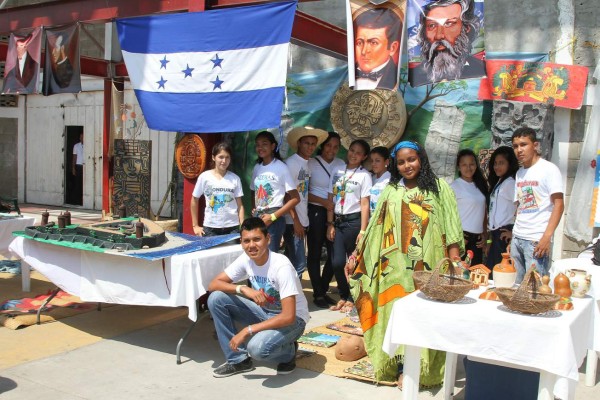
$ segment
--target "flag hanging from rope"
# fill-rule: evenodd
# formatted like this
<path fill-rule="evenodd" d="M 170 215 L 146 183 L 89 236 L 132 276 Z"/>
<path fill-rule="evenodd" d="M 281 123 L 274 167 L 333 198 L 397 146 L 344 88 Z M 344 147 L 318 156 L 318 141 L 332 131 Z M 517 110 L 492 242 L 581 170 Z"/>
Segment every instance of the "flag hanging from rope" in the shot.
<path fill-rule="evenodd" d="M 26 34 L 21 34 L 11 33 L 8 46 L 2 92 L 8 94 L 32 94 L 38 92 L 38 85 L 41 54 L 41 46 L 42 32 L 41 28 L 37 28 Z"/>
<path fill-rule="evenodd" d="M 45 29 L 46 36 L 45 51 L 45 61 L 42 91 L 45 96 L 60 93 L 77 93 L 81 92 L 81 78 L 80 65 L 79 42 L 79 25 L 75 23 L 69 26 L 58 28 L 49 28 Z"/>
<path fill-rule="evenodd" d="M 149 127 L 156 130 L 187 132 L 234 132 L 269 128 L 279 126 L 283 104 L 287 70 L 287 58 L 293 20 L 297 1 L 289 1 L 254 6 L 190 13 L 130 18 L 117 20 L 117 29 L 125 63 L 137 97 Z"/>

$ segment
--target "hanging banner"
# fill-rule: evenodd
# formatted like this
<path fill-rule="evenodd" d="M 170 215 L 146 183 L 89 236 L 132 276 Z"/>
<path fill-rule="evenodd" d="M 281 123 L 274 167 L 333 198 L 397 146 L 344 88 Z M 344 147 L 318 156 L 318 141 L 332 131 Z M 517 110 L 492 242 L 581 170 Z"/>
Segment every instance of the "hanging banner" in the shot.
<path fill-rule="evenodd" d="M 347 0 L 348 63 L 349 79 L 349 85 L 357 90 L 386 89 L 393 90 L 397 89 L 400 61 L 400 55 L 406 9 L 406 0 L 390 0 L 378 5 L 374 5 L 368 0 Z"/>
<path fill-rule="evenodd" d="M 79 93 L 81 89 L 80 64 L 79 51 L 79 27 L 76 23 L 68 27 L 58 28 L 50 28 L 46 29 L 45 60 L 43 82 L 43 93 L 45 96 L 60 93 Z"/>
<path fill-rule="evenodd" d="M 413 87 L 445 81 L 449 81 L 461 79 L 480 78 L 486 75 L 484 56 L 484 7 L 483 0 L 410 0 L 407 11 L 408 49 L 408 59 L 409 63 L 408 80 Z"/>
<path fill-rule="evenodd" d="M 483 100 L 503 100 L 551 104 L 557 107 L 576 109 L 581 109 L 588 73 L 588 67 L 538 62 L 531 62 L 508 60 L 488 60 L 486 64 L 488 77 L 482 81 L 478 97 Z"/>
<path fill-rule="evenodd" d="M 11 33 L 9 41 L 6 59 L 2 92 L 5 94 L 32 94 L 38 92 L 38 85 L 41 54 L 41 46 L 42 32 L 41 28 L 36 28 L 28 34 L 19 34 Z"/>
<path fill-rule="evenodd" d="M 150 128 L 156 130 L 188 132 L 233 132 L 278 127 L 280 123 L 286 83 L 288 49 L 297 1 L 286 1 L 251 6 L 178 14 L 162 15 L 116 20 L 122 53 L 138 100 Z"/>

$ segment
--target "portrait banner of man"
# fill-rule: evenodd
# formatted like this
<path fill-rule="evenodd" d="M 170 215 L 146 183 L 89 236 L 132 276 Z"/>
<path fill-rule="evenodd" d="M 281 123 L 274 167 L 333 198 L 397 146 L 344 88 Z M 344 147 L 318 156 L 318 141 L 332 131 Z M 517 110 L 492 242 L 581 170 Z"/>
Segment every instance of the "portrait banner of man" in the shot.
<path fill-rule="evenodd" d="M 9 41 L 6 59 L 2 92 L 4 94 L 32 94 L 38 92 L 38 85 L 41 54 L 42 28 L 36 28 L 28 34 L 21 34 L 11 33 Z"/>
<path fill-rule="evenodd" d="M 73 24 L 67 27 L 46 29 L 45 60 L 43 82 L 43 93 L 45 96 L 60 93 L 77 93 L 81 91 L 80 61 L 79 52 L 79 24 Z"/>
<path fill-rule="evenodd" d="M 348 23 L 348 54 L 349 86 L 357 90 L 385 89 L 392 90 L 397 89 L 402 43 L 406 0 L 371 1 L 367 0 L 351 0 L 347 3 Z"/>
<path fill-rule="evenodd" d="M 484 34 L 484 7 L 483 0 L 411 0 L 407 10 L 408 42 L 408 59 L 409 63 L 408 80 L 413 87 L 445 81 L 461 79 L 480 78 L 486 75 L 485 63 Z"/>

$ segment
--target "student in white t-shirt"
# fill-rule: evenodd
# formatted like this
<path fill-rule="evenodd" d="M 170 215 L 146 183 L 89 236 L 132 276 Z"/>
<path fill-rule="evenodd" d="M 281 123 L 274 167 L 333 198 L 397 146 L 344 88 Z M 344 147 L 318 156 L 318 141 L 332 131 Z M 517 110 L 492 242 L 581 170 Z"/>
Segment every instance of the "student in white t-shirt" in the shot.
<path fill-rule="evenodd" d="M 371 149 L 370 156 L 373 184 L 370 190 L 370 213 L 372 215 L 376 207 L 378 199 L 380 194 L 385 188 L 388 185 L 391 175 L 388 169 L 390 158 L 390 153 L 388 148 L 383 146 L 378 146 Z"/>
<path fill-rule="evenodd" d="M 363 140 L 355 140 L 350 145 L 347 156 L 348 162 L 344 169 L 332 171 L 331 186 L 329 190 L 329 199 L 334 202 L 334 210 L 328 212 L 328 239 L 333 241 L 332 266 L 338 285 L 340 301 L 330 309 L 346 312 L 351 311 L 354 305 L 344 270 L 347 258 L 351 255 L 366 229 L 369 219 L 369 195 L 372 184 L 371 174 L 362 165 L 370 153 L 370 146 Z"/>
<path fill-rule="evenodd" d="M 285 216 L 286 223 L 286 227 L 284 235 L 285 249 L 285 253 L 298 273 L 300 278 L 306 267 L 306 249 L 304 243 L 305 234 L 309 224 L 307 204 L 308 205 L 308 189 L 310 178 L 310 171 L 308 167 L 308 160 L 318 145 L 322 143 L 327 137 L 327 132 L 323 130 L 310 127 L 297 127 L 291 130 L 288 134 L 287 140 L 291 149 L 296 150 L 296 152 L 285 160 L 291 175 L 295 181 L 297 190 L 299 194 L 300 201 L 289 214 Z"/>
<path fill-rule="evenodd" d="M 513 149 L 507 146 L 501 146 L 494 150 L 490 158 L 488 165 L 488 186 L 490 190 L 490 201 L 488 209 L 488 228 L 489 234 L 487 242 L 487 251 L 486 264 L 493 274 L 493 267 L 500 262 L 502 258 L 501 254 L 507 252 L 507 248 L 510 243 L 515 218 L 516 206 L 514 202 L 515 182 L 515 176 L 519 166 L 518 161 L 514 153 Z"/>
<path fill-rule="evenodd" d="M 489 202 L 487 182 L 484 177 L 479 165 L 477 157 L 473 151 L 469 149 L 464 149 L 458 152 L 456 165 L 459 173 L 459 177 L 451 185 L 456 197 L 460 217 L 465 241 L 465 251 L 471 250 L 474 253 L 470 264 L 474 265 L 481 264 L 483 260 L 483 251 L 486 245 L 487 237 L 487 203 Z"/>
<path fill-rule="evenodd" d="M 221 378 L 254 370 L 252 360 L 277 363 L 277 374 L 288 374 L 294 371 L 297 347 L 295 342 L 301 336 L 310 317 L 306 298 L 303 293 L 301 283 L 290 261 L 283 255 L 269 250 L 270 237 L 264 223 L 261 219 L 253 217 L 245 220 L 241 226 L 241 243 L 244 253 L 214 279 L 209 286 L 208 308 L 214 321 L 219 343 L 227 361 L 212 372 L 214 377 Z M 245 284 L 235 284 L 248 279 L 250 287 Z"/>
<path fill-rule="evenodd" d="M 283 216 L 291 211 L 300 201 L 295 181 L 292 177 L 288 168 L 282 160 L 277 148 L 278 144 L 273 134 L 267 131 L 262 131 L 255 138 L 256 151 L 258 159 L 253 171 L 250 187 L 253 193 L 253 216 L 261 218 L 268 228 L 270 239 L 270 247 L 271 251 L 277 252 L 287 224 Z"/>
<path fill-rule="evenodd" d="M 337 157 L 341 142 L 340 136 L 335 132 L 329 132 L 328 137 L 321 146 L 316 157 L 310 159 L 307 164 L 311 173 L 309 186 L 308 207 L 309 227 L 307 237 L 308 254 L 307 259 L 307 268 L 313 291 L 313 303 L 320 308 L 327 308 L 338 303 L 327 294 L 330 283 L 334 275 L 331 265 L 332 249 L 333 243 L 327 239 L 327 210 L 334 210 L 334 203 L 329 198 L 329 191 L 331 184 L 331 175 L 334 170 L 344 170 L 345 162 Z M 323 245 L 325 245 L 327 257 L 321 272 L 321 258 Z"/>
<path fill-rule="evenodd" d="M 192 194 L 190 208 L 194 233 L 198 236 L 210 236 L 239 233 L 239 226 L 244 219 L 244 207 L 242 201 L 243 192 L 240 177 L 228 170 L 231 160 L 232 150 L 229 144 L 222 142 L 212 146 L 212 160 L 215 168 L 203 172 L 198 178 Z M 198 216 L 198 210 L 199 200 L 203 194 L 205 198 L 204 222 L 199 225 Z"/>
<path fill-rule="evenodd" d="M 514 260 L 517 271 L 517 284 L 522 281 L 526 270 L 534 266 L 541 275 L 547 275 L 549 271 L 549 258 L 552 236 L 561 219 L 564 208 L 562 176 L 557 166 L 541 158 L 539 151 L 539 144 L 534 129 L 524 127 L 516 130 L 513 134 L 512 139 L 513 149 L 517 158 L 522 166 L 516 174 L 516 187 L 514 200 L 518 203 L 516 216 L 511 244 L 511 255 Z"/>

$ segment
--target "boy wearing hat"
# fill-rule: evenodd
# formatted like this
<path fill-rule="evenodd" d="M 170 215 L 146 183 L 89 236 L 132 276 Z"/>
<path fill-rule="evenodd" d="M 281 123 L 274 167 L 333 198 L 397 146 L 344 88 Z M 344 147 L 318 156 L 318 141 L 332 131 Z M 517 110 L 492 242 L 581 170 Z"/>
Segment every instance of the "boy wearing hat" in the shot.
<path fill-rule="evenodd" d="M 290 213 L 285 216 L 286 220 L 286 229 L 284 234 L 285 248 L 286 253 L 300 278 L 306 266 L 306 252 L 304 242 L 304 236 L 309 224 L 308 215 L 308 188 L 310 176 L 310 172 L 308 166 L 308 160 L 318 145 L 325 141 L 328 136 L 326 131 L 307 126 L 305 127 L 297 127 L 291 130 L 287 136 L 288 144 L 296 153 L 286 159 L 285 162 L 293 178 L 296 182 L 298 192 L 300 196 L 300 201 Z"/>

